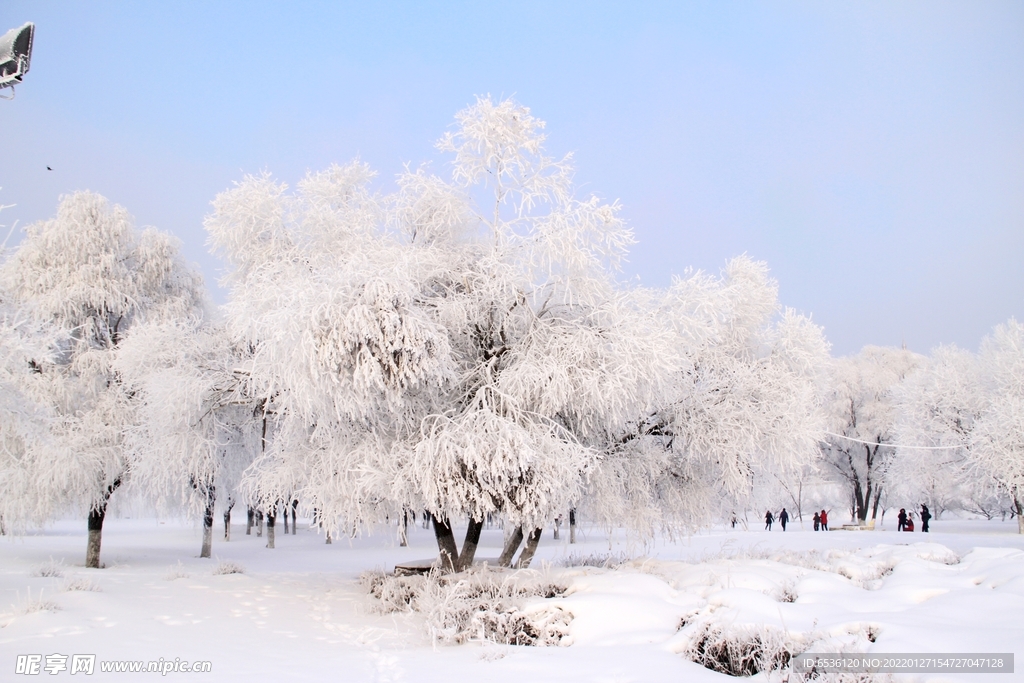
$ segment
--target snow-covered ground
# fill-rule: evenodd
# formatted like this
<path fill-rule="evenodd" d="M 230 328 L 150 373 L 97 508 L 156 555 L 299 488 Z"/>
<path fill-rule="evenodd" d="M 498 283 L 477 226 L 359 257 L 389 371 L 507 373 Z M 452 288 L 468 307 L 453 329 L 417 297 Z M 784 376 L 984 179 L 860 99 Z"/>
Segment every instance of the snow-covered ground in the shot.
<path fill-rule="evenodd" d="M 573 546 L 546 531 L 534 567 L 550 562 L 549 573 L 569 587 L 565 597 L 532 599 L 573 615 L 562 647 L 521 647 L 478 642 L 449 646 L 433 643 L 422 613 L 383 613 L 357 578 L 364 570 L 391 570 L 396 563 L 433 556 L 433 532 L 414 526 L 408 548 L 381 534 L 324 544 L 324 539 L 300 521 L 299 534 L 285 536 L 279 525 L 275 550 L 236 523 L 230 542 L 214 541 L 214 559 L 198 559 L 199 530 L 175 520 L 108 519 L 103 540 L 104 570 L 84 569 L 85 520 L 69 520 L 32 534 L 0 541 L 0 680 L 57 679 L 71 673 L 15 675 L 18 655 L 96 654 L 96 673 L 84 680 L 119 681 L 152 678 L 158 674 L 101 673 L 98 662 L 118 660 L 210 661 L 211 674 L 169 673 L 168 677 L 217 681 L 444 681 L 459 680 L 506 681 L 726 681 L 731 679 L 687 660 L 680 652 L 693 642 L 695 631 L 712 625 L 727 633 L 759 632 L 878 652 L 1015 652 L 1024 656 L 1024 540 L 1012 522 L 938 520 L 929 535 L 888 530 L 812 532 L 794 523 L 787 532 L 717 529 L 673 542 L 642 543 L 589 528 Z M 1024 662 L 1016 662 L 1017 674 L 900 674 L 896 681 L 1024 681 Z M 562 568 L 568 558 L 609 555 L 633 559 L 614 568 Z M 478 558 L 498 555 L 501 530 L 485 529 Z M 214 574 L 216 566 L 239 564 L 245 573 Z M 50 609 L 31 610 L 41 602 Z"/>

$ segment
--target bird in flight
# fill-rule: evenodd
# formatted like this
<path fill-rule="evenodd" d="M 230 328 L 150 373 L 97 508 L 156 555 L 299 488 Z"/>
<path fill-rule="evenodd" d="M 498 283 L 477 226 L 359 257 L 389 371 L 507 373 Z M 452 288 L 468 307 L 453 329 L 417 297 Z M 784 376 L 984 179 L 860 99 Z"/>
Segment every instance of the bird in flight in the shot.
<path fill-rule="evenodd" d="M 45 168 L 49 171 L 50 171 L 54 170 L 49 166 L 48 166 Z"/>

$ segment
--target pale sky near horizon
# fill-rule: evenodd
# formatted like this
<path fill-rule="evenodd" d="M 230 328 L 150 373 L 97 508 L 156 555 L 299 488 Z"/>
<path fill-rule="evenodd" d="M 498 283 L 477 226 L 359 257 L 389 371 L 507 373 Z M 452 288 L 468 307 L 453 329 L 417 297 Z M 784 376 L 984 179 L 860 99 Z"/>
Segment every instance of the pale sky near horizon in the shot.
<path fill-rule="evenodd" d="M 6 0 L 0 5 L 0 33 L 30 20 L 37 25 L 31 70 L 12 101 L 0 101 L 0 204 L 17 204 L 0 215 L 0 223 L 22 225 L 53 216 L 60 194 L 89 188 L 128 208 L 139 222 L 175 233 L 213 288 L 221 265 L 207 253 L 202 222 L 215 195 L 246 174 L 265 170 L 292 185 L 307 172 L 360 157 L 378 171 L 382 191 L 406 163 L 446 166 L 432 146 L 476 95 L 513 96 L 547 123 L 549 153 L 574 152 L 580 191 L 618 200 L 638 240 L 625 272 L 646 285 L 663 286 L 689 266 L 717 272 L 730 257 L 743 253 L 767 262 L 780 286 L 780 300 L 822 324 L 837 356 L 853 353 L 865 344 L 901 345 L 923 353 L 944 342 L 974 349 L 995 324 L 1024 314 L 1024 4 L 1020 2 L 491 2 L 173 2 L 61 2 Z"/>

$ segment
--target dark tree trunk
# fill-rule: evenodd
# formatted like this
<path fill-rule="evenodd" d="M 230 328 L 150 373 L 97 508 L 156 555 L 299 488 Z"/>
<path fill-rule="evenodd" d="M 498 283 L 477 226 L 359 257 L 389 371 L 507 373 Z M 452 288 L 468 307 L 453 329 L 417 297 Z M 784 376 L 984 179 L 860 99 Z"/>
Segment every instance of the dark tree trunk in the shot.
<path fill-rule="evenodd" d="M 856 516 L 858 523 L 862 524 L 865 522 L 867 515 L 867 507 L 863 490 L 859 478 L 854 478 L 854 503 Z"/>
<path fill-rule="evenodd" d="M 287 505 L 283 506 L 284 511 L 283 515 L 284 529 L 284 533 L 286 536 L 289 532 L 289 510 Z"/>
<path fill-rule="evenodd" d="M 86 562 L 85 567 L 90 568 L 100 568 L 100 555 L 102 535 L 102 529 L 106 511 L 110 496 L 122 484 L 119 477 L 105 491 L 101 501 L 90 510 L 87 519 L 87 526 L 88 532 Z"/>
<path fill-rule="evenodd" d="M 553 535 L 553 540 L 559 540 L 560 536 L 561 516 L 555 518 L 554 522 Z"/>
<path fill-rule="evenodd" d="M 200 558 L 210 558 L 212 550 L 212 532 L 216 494 L 215 493 L 215 487 L 210 483 L 206 488 L 206 505 L 204 510 L 203 523 L 203 537 Z"/>
<path fill-rule="evenodd" d="M 542 532 L 542 528 L 537 528 L 532 531 L 527 539 L 526 544 L 515 565 L 518 569 L 528 568 L 535 554 L 538 547 Z"/>
<path fill-rule="evenodd" d="M 408 509 L 403 507 L 402 519 L 401 523 L 399 536 L 400 538 L 400 547 L 408 547 L 408 527 L 409 513 Z"/>
<path fill-rule="evenodd" d="M 518 526 L 509 537 L 498 560 L 498 566 L 503 567 L 510 567 L 515 554 L 523 540 L 523 531 L 521 526 Z"/>
<path fill-rule="evenodd" d="M 268 542 L 266 547 L 271 549 L 275 548 L 275 520 L 277 509 L 276 511 L 276 505 L 268 511 L 266 516 L 267 518 L 267 532 Z"/>
<path fill-rule="evenodd" d="M 224 526 L 225 530 L 224 541 L 230 541 L 230 533 L 231 511 L 234 505 L 234 499 L 229 495 L 227 507 L 224 512 Z"/>
<path fill-rule="evenodd" d="M 457 566 L 457 571 L 463 571 L 470 568 L 474 561 L 483 526 L 483 522 L 474 519 L 470 519 L 463 545 L 461 553 L 459 555 Z"/>
<path fill-rule="evenodd" d="M 292 535 L 296 535 L 297 531 L 296 522 L 297 516 L 297 512 L 298 500 L 293 498 L 291 506 L 292 524 Z"/>
<path fill-rule="evenodd" d="M 458 565 L 459 557 L 456 541 L 450 523 L 446 520 L 439 520 L 436 516 L 431 515 L 439 551 L 440 569 L 446 573 L 454 571 Z"/>
<path fill-rule="evenodd" d="M 250 535 L 255 521 L 255 511 L 251 506 L 247 506 L 247 522 L 246 535 Z"/>
<path fill-rule="evenodd" d="M 570 544 L 576 544 L 576 513 L 575 508 L 571 508 L 569 512 L 570 538 Z"/>
<path fill-rule="evenodd" d="M 1020 494 L 1015 491 L 1013 496 L 1015 509 L 1016 509 L 1018 524 L 1018 531 L 1020 534 L 1024 534 L 1024 505 L 1022 502 Z"/>
<path fill-rule="evenodd" d="M 100 568 L 99 562 L 102 536 L 102 529 L 105 516 L 106 504 L 105 500 L 101 505 L 89 511 L 87 522 L 88 534 L 86 562 L 85 566 L 88 568 Z"/>
<path fill-rule="evenodd" d="M 882 494 L 882 487 L 877 485 L 873 498 L 871 517 L 873 520 L 877 519 L 878 514 L 878 510 L 880 502 L 880 498 Z"/>

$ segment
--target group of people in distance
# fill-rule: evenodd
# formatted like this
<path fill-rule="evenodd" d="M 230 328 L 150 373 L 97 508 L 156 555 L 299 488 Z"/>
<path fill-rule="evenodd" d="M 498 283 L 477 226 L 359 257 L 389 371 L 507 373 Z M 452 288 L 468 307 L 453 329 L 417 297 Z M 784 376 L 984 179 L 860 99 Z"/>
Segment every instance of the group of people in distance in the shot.
<path fill-rule="evenodd" d="M 905 509 L 901 508 L 898 515 L 898 531 L 914 532 L 915 528 L 913 513 L 907 513 Z M 929 522 L 931 515 L 927 505 L 922 504 L 920 514 L 922 532 L 929 532 Z"/>
<path fill-rule="evenodd" d="M 813 519 L 815 531 L 822 530 L 828 530 L 827 526 L 828 520 L 826 510 L 821 510 L 820 513 L 815 511 Z M 777 518 L 781 526 L 783 531 L 785 531 L 790 517 L 786 509 L 783 507 Z M 770 510 L 766 511 L 765 520 L 766 525 L 765 530 L 771 530 L 772 526 L 776 518 Z"/>
<path fill-rule="evenodd" d="M 914 531 L 913 513 L 907 513 L 905 509 L 901 508 L 898 515 L 898 531 Z M 828 514 L 823 508 L 820 512 L 815 512 L 813 518 L 813 526 L 815 531 L 828 531 Z M 922 532 L 928 532 L 931 515 L 927 506 L 922 503 L 920 514 Z M 786 509 L 783 507 L 777 518 L 784 532 L 790 518 Z M 770 531 L 776 518 L 770 510 L 765 514 L 765 530 Z M 733 528 L 736 523 L 734 516 L 733 521 Z"/>
<path fill-rule="evenodd" d="M 815 512 L 813 518 L 814 531 L 828 531 L 828 518 L 826 510 L 823 509 L 819 512 Z"/>

